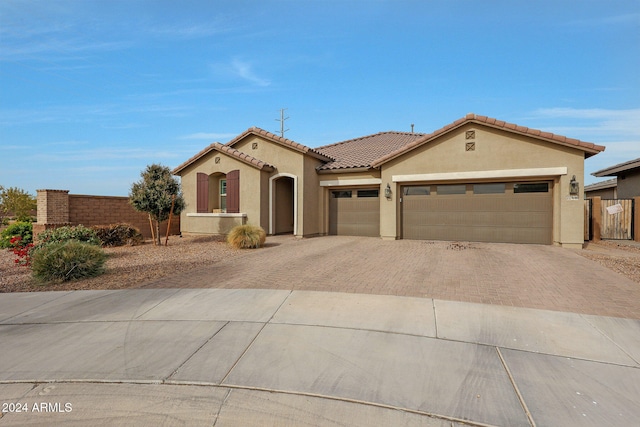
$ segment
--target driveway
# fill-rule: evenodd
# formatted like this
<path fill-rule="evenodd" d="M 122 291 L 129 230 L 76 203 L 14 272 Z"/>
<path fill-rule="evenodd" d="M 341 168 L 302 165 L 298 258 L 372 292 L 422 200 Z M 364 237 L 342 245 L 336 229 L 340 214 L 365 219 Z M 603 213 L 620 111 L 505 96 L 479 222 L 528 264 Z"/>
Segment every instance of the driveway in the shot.
<path fill-rule="evenodd" d="M 196 425 L 211 426 L 314 425 L 333 426 L 406 425 L 431 427 L 494 426 L 571 426 L 632 425 L 640 416 L 640 322 L 637 309 L 638 285 L 571 251 L 549 246 L 405 241 L 387 242 L 369 238 L 333 237 L 299 240 L 285 235 L 269 239 L 270 245 L 192 272 L 144 284 L 145 289 L 8 293 L 0 295 L 0 394 L 2 406 L 0 425 Z M 605 313 L 629 318 L 597 316 Z"/>
<path fill-rule="evenodd" d="M 530 308 L 640 319 L 640 285 L 569 250 L 554 246 L 481 243 L 414 241 L 407 240 L 389 241 L 364 237 L 329 236 L 320 238 L 298 239 L 291 236 L 275 236 L 268 239 L 267 247 L 187 274 L 180 274 L 142 285 L 146 288 L 202 288 L 303 290 L 405 296 Z"/>

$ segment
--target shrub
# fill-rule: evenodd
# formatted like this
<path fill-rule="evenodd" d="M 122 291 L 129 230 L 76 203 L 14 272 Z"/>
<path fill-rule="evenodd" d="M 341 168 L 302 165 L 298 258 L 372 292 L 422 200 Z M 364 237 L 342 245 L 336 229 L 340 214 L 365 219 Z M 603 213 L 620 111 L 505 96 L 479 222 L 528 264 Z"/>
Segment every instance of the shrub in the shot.
<path fill-rule="evenodd" d="M 17 222 L 13 224 L 8 226 L 0 235 L 0 248 L 4 249 L 12 247 L 11 239 L 15 237 L 20 237 L 21 245 L 26 245 L 32 242 L 32 236 L 33 232 L 32 223 L 28 222 Z"/>
<path fill-rule="evenodd" d="M 118 224 L 101 226 L 96 226 L 92 227 L 100 241 L 102 245 L 107 247 L 128 245 L 133 246 L 143 243 L 144 239 L 138 228 L 122 223 Z"/>
<path fill-rule="evenodd" d="M 65 226 L 47 230 L 37 235 L 38 247 L 54 243 L 73 240 L 90 244 L 100 246 L 101 242 L 95 231 L 81 225 L 76 226 Z"/>
<path fill-rule="evenodd" d="M 106 259 L 106 255 L 100 247 L 95 245 L 74 240 L 50 243 L 41 247 L 35 248 L 31 253 L 31 263 L 32 273 L 35 279 L 42 282 L 60 282 L 96 276 L 104 272 L 104 263 Z"/>
<path fill-rule="evenodd" d="M 13 253 L 17 257 L 14 261 L 15 265 L 26 266 L 26 267 L 30 266 L 30 253 L 35 244 L 31 243 L 24 244 L 20 236 L 14 236 L 10 241 Z"/>
<path fill-rule="evenodd" d="M 241 225 L 233 228 L 227 236 L 227 242 L 233 247 L 238 249 L 251 248 L 258 248 L 263 246 L 266 240 L 266 232 L 260 227 L 249 225 Z"/>

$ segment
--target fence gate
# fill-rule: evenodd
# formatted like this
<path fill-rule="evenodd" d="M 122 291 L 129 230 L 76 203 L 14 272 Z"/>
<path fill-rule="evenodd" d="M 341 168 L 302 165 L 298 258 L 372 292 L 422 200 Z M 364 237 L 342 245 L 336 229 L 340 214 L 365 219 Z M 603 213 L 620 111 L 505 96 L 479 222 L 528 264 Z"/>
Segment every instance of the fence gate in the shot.
<path fill-rule="evenodd" d="M 611 200 L 601 200 L 601 239 L 608 239 L 631 240 L 633 235 L 633 199 L 613 199 Z"/>

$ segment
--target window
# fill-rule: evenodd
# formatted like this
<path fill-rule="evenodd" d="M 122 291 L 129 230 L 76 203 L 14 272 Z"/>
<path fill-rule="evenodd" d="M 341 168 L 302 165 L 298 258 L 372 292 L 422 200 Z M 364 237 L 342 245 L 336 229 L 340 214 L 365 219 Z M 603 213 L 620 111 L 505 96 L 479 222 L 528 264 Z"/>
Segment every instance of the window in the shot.
<path fill-rule="evenodd" d="M 360 198 L 372 198 L 379 197 L 379 190 L 377 189 L 369 189 L 367 190 L 358 190 L 357 193 L 357 197 Z"/>
<path fill-rule="evenodd" d="M 474 194 L 500 194 L 505 193 L 506 184 L 502 183 L 488 183 L 484 184 L 473 184 L 473 190 Z"/>
<path fill-rule="evenodd" d="M 404 187 L 404 195 L 407 196 L 411 196 L 430 195 L 430 186 L 411 186 L 409 187 Z"/>
<path fill-rule="evenodd" d="M 549 184 L 545 182 L 546 183 L 522 183 L 514 184 L 514 193 L 543 193 L 549 191 Z"/>
<path fill-rule="evenodd" d="M 352 191 L 332 191 L 332 197 L 335 198 L 351 198 L 352 196 Z"/>
<path fill-rule="evenodd" d="M 227 190 L 227 180 L 222 178 L 219 182 L 220 207 L 220 208 L 222 212 L 226 212 L 226 208 L 227 208 L 226 204 Z"/>
<path fill-rule="evenodd" d="M 437 194 L 440 195 L 448 195 L 465 194 L 466 192 L 466 186 L 467 185 L 463 184 L 455 185 L 438 185 L 437 188 Z"/>

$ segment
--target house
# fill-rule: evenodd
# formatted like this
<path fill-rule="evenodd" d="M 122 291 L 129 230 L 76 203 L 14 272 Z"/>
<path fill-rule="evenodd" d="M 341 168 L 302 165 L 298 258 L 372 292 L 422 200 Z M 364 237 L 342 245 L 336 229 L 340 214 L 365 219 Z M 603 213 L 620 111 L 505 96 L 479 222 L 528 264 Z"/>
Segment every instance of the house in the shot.
<path fill-rule="evenodd" d="M 603 199 L 617 199 L 617 177 L 612 179 L 606 180 L 585 186 L 584 191 L 586 199 L 590 199 L 594 197 L 600 197 Z"/>
<path fill-rule="evenodd" d="M 184 233 L 225 234 L 236 224 L 249 223 L 262 226 L 269 234 L 292 233 L 297 236 L 340 235 L 359 235 L 397 239 L 453 240 L 551 244 L 580 248 L 583 243 L 583 192 L 580 185 L 584 175 L 584 159 L 603 151 L 605 147 L 473 114 L 469 114 L 429 134 L 383 132 L 316 148 L 311 148 L 255 127 L 251 128 L 225 144 L 213 143 L 173 170 L 180 177 L 187 206 L 181 215 L 181 228 Z"/>
<path fill-rule="evenodd" d="M 640 196 L 640 158 L 638 158 L 609 167 L 592 173 L 593 176 L 600 177 L 606 177 L 615 176 L 617 184 L 617 197 L 621 199 L 629 199 Z"/>

